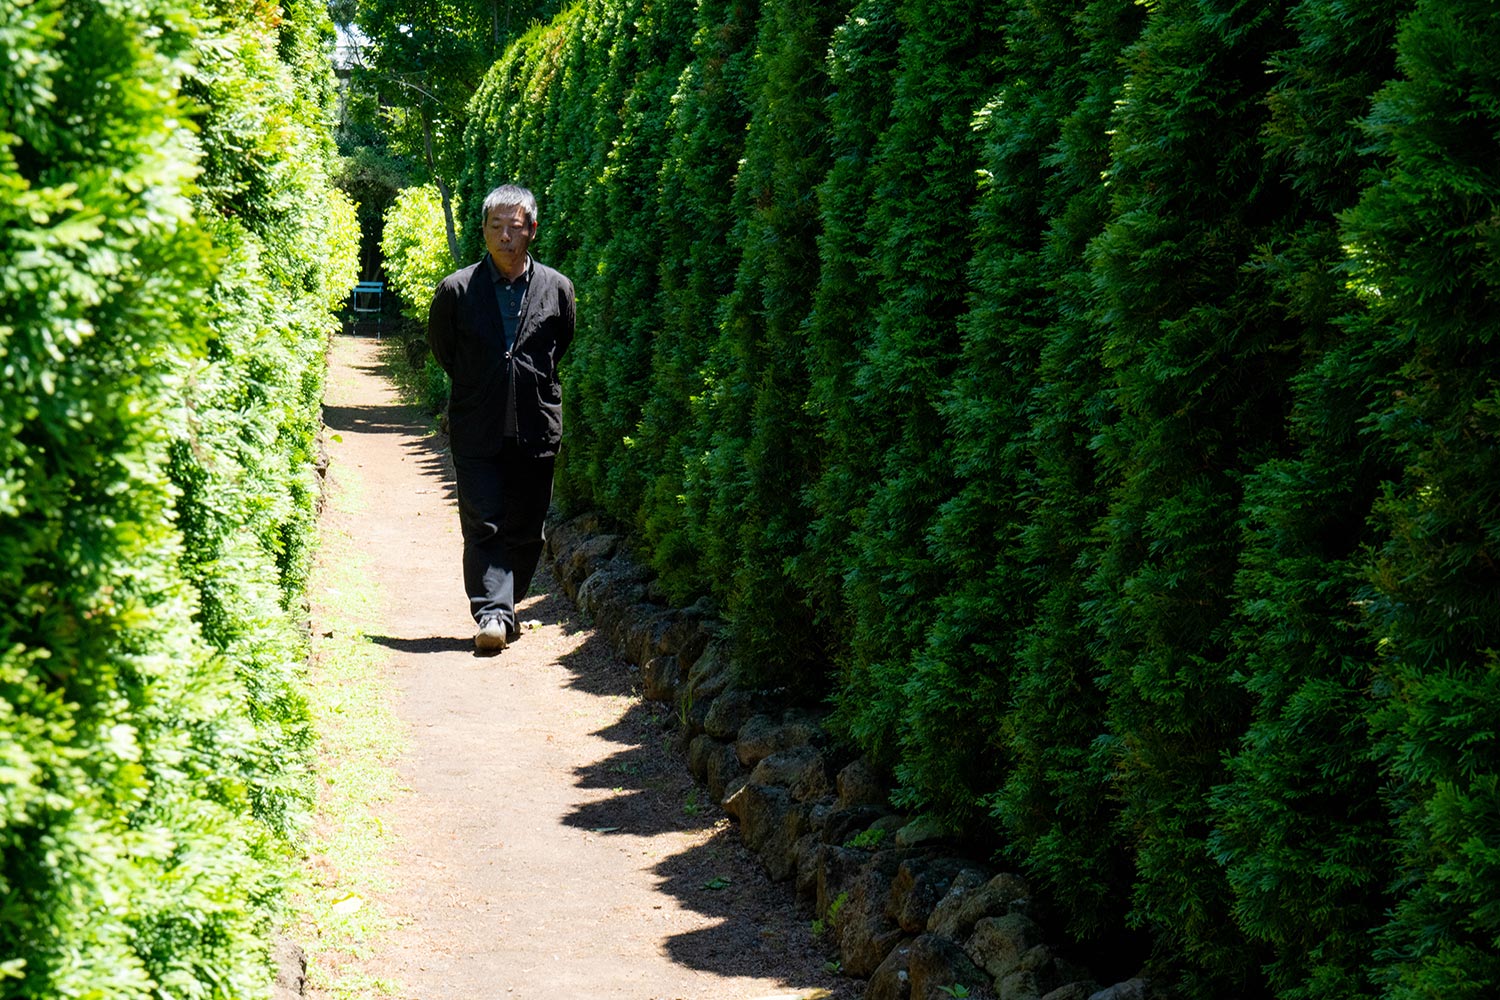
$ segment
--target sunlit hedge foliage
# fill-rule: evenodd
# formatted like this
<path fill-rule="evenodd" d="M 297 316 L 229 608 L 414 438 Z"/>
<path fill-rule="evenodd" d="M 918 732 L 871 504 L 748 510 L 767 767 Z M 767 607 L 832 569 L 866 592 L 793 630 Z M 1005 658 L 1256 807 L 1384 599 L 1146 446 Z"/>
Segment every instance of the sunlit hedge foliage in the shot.
<path fill-rule="evenodd" d="M 174 0 L 34 0 L 0 6 L 0 189 L 0 550 L 0 996 L 21 998 L 250 997 L 266 993 L 268 939 L 293 841 L 309 801 L 309 729 L 298 681 L 306 643 L 303 599 L 317 491 L 313 464 L 329 313 L 352 283 L 356 235 L 352 204 L 329 191 L 327 19 L 317 4 L 199 6 Z"/>
<path fill-rule="evenodd" d="M 417 384 L 423 405 L 434 413 L 446 406 L 450 380 L 425 347 L 427 313 L 436 285 L 455 268 L 447 243 L 440 194 L 434 185 L 423 185 L 401 189 L 384 215 L 380 247 L 390 290 L 396 295 L 402 315 L 409 321 L 410 342 L 423 349 L 411 351 L 411 357 L 420 367 Z"/>
<path fill-rule="evenodd" d="M 1300 0 L 1255 4 L 1114 0 L 852 0 L 825 6 L 767 0 L 581 0 L 496 62 L 470 108 L 465 204 L 504 179 L 529 184 L 542 198 L 540 255 L 576 279 L 581 331 L 566 366 L 568 438 L 559 464 L 562 502 L 601 509 L 630 531 L 676 600 L 710 596 L 728 620 L 739 656 L 764 684 L 832 703 L 844 737 L 895 775 L 901 805 L 929 813 L 1035 879 L 1040 906 L 1105 960 L 1127 929 L 1150 941 L 1152 973 L 1190 997 L 1443 997 L 1487 995 L 1500 986 L 1500 851 L 1495 664 L 1500 625 L 1496 219 L 1500 209 L 1500 19 L 1479 0 Z"/>
<path fill-rule="evenodd" d="M 381 248 L 390 291 L 398 296 L 403 314 L 425 324 L 427 309 L 437 284 L 449 273 L 455 269 L 442 228 L 442 208 L 438 192 L 432 184 L 402 189 L 385 215 Z"/>

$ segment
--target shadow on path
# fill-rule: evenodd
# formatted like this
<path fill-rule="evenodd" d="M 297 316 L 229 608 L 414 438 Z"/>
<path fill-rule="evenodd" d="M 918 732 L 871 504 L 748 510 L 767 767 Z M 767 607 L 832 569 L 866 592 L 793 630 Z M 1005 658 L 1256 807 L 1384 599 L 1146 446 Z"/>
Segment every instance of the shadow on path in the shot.
<path fill-rule="evenodd" d="M 436 483 L 445 502 L 456 503 L 454 477 L 446 434 L 430 432 L 430 424 L 422 413 L 408 405 L 399 403 L 379 405 L 323 405 L 322 414 L 324 425 L 335 433 L 394 433 L 408 436 L 411 440 L 401 445 L 405 456 L 417 461 L 417 472 L 423 478 Z M 351 369 L 392 382 L 389 365 L 383 362 L 375 365 L 351 365 Z"/>
<path fill-rule="evenodd" d="M 603 836 L 649 836 L 684 832 L 705 838 L 692 847 L 662 859 L 654 868 L 660 891 L 676 899 L 685 908 L 711 918 L 712 926 L 667 937 L 662 947 L 674 961 L 686 967 L 725 976 L 780 976 L 789 989 L 825 988 L 828 1000 L 851 1000 L 862 995 L 863 983 L 838 976 L 823 967 L 836 950 L 811 935 L 811 910 L 796 904 L 791 883 L 772 883 L 759 860 L 741 844 L 738 829 L 689 773 L 671 708 L 640 699 L 639 672 L 618 656 L 597 632 L 561 660 L 573 676 L 570 686 L 600 696 L 624 696 L 630 705 L 617 720 L 594 734 L 623 747 L 601 761 L 574 770 L 578 787 L 614 790 L 610 798 L 577 806 L 564 819 L 565 824 Z M 577 618 L 578 613 L 564 596 L 549 593 L 544 606 L 561 605 L 559 619 Z"/>
<path fill-rule="evenodd" d="M 451 636 L 435 636 L 419 638 L 405 638 L 381 635 L 368 635 L 368 639 L 375 644 L 408 654 L 437 654 L 468 651 L 474 647 L 470 637 Z"/>

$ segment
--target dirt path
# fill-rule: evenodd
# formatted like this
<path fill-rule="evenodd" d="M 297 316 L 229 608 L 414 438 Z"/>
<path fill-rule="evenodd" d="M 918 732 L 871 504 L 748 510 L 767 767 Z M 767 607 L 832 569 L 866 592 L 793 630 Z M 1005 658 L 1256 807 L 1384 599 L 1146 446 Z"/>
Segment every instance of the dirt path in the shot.
<path fill-rule="evenodd" d="M 656 708 L 634 696 L 630 672 L 590 630 L 544 570 L 517 617 L 538 623 L 497 658 L 477 658 L 458 571 L 460 547 L 449 462 L 420 415 L 403 407 L 381 374 L 376 341 L 347 335 L 335 340 L 324 418 L 340 441 L 331 449 L 330 488 L 360 491 L 359 515 L 329 509 L 380 587 L 379 610 L 361 631 L 380 648 L 409 751 L 397 765 L 405 790 L 382 809 L 381 822 L 394 836 L 396 887 L 381 903 L 397 917 L 398 929 L 364 962 L 370 973 L 398 982 L 400 1000 L 490 1000 L 496 998 L 610 1000 L 751 1000 L 758 997 L 857 997 L 853 985 L 829 974 L 786 885 L 770 885 L 715 806 L 702 804 Z"/>

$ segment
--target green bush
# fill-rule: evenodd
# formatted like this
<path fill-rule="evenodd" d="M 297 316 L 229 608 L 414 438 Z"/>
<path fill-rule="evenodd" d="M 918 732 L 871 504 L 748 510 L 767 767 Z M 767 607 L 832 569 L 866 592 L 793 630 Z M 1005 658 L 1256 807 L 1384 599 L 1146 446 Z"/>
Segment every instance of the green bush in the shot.
<path fill-rule="evenodd" d="M 852 440 L 829 442 L 833 455 L 855 454 L 869 471 L 851 477 L 856 492 L 846 500 L 854 511 L 844 564 L 842 596 L 851 620 L 844 689 L 836 694 L 840 723 L 863 744 L 899 750 L 900 802 L 915 808 L 935 807 L 956 824 L 975 803 L 962 786 L 989 774 L 993 672 L 966 673 L 955 663 L 923 653 L 936 602 L 952 582 L 935 560 L 927 537 L 936 511 L 953 493 L 951 438 L 943 424 L 940 407 L 953 382 L 960 342 L 959 322 L 971 294 L 966 271 L 973 252 L 969 220 L 979 193 L 980 150 L 972 118 L 997 85 L 1003 6 L 967 0 L 906 0 L 894 13 L 899 38 L 890 119 L 875 141 L 869 165 L 872 195 L 864 221 L 873 258 L 869 285 L 848 290 L 857 296 L 875 295 L 852 371 Z M 971 709 L 984 737 L 955 741 L 951 735 Z"/>
<path fill-rule="evenodd" d="M 594 100 L 610 112 L 594 119 L 595 153 L 587 163 L 594 185 L 586 191 L 582 210 L 589 226 L 571 237 L 581 248 L 589 270 L 574 269 L 575 280 L 581 276 L 579 333 L 571 352 L 573 401 L 567 433 L 573 444 L 563 463 L 565 476 L 580 460 L 588 470 L 594 495 L 611 510 L 634 513 L 640 506 L 647 476 L 635 453 L 640 422 L 650 386 L 649 373 L 656 318 L 650 306 L 657 297 L 660 236 L 652 222 L 656 216 L 655 179 L 665 152 L 667 120 L 694 27 L 692 3 L 628 2 L 599 4 L 599 29 L 610 38 L 607 63 L 600 62 L 592 75 Z"/>
<path fill-rule="evenodd" d="M 8 6 L 0 15 L 7 99 L 0 127 L 0 361 L 8 375 L 0 415 L 0 852 L 0 990 L 6 997 L 244 997 L 266 990 L 269 934 L 297 826 L 309 798 L 307 721 L 297 688 L 305 641 L 301 604 L 315 491 L 311 467 L 330 305 L 343 296 L 353 271 L 352 205 L 323 195 L 326 142 L 320 130 L 332 73 L 317 74 L 325 16 L 317 6 L 291 4 L 280 18 L 229 9 L 210 27 L 202 9 L 173 1 L 118 5 L 60 1 Z"/>
<path fill-rule="evenodd" d="M 842 669 L 849 663 L 853 617 L 843 594 L 853 555 L 850 542 L 867 490 L 872 488 L 878 454 L 867 446 L 870 428 L 854 385 L 860 353 L 877 300 L 867 292 L 875 280 L 874 231 L 865 224 L 876 184 L 870 165 L 876 143 L 889 124 L 900 33 L 897 0 L 861 0 L 833 31 L 828 58 L 830 82 L 828 135 L 830 166 L 817 191 L 819 271 L 802 354 L 809 373 L 808 410 L 816 426 L 818 471 L 805 488 L 813 514 L 801 551 L 788 552 L 788 569 L 808 592 L 819 643 Z M 865 726 L 857 741 L 883 763 L 892 763 L 895 749 L 875 742 L 893 729 L 889 719 Z M 836 687 L 847 700 L 869 700 L 865 673 L 845 668 L 842 684 Z"/>
<path fill-rule="evenodd" d="M 1104 644 L 1100 666 L 1109 689 L 1108 727 L 1123 808 L 1120 825 L 1135 858 L 1132 921 L 1149 928 L 1163 953 L 1188 959 L 1182 973 L 1192 992 L 1249 990 L 1265 954 L 1248 945 L 1230 918 L 1230 889 L 1205 840 L 1212 825 L 1206 798 L 1225 777 L 1224 761 L 1247 724 L 1249 703 L 1236 679 L 1245 652 L 1228 642 L 1243 478 L 1249 469 L 1282 453 L 1288 389 L 1299 331 L 1250 259 L 1257 247 L 1304 222 L 1306 206 L 1292 197 L 1279 167 L 1266 161 L 1259 139 L 1267 120 L 1265 60 L 1288 43 L 1281 9 L 1273 4 L 1213 14 L 1189 2 L 1153 6 L 1140 39 L 1126 55 L 1126 99 L 1114 118 L 1111 219 L 1090 250 L 1101 292 L 1098 319 L 1105 329 L 1104 360 L 1113 374 L 1112 424 L 1102 432 L 1101 456 L 1116 476 L 1103 526 L 1109 539 L 1092 582 Z"/>
<path fill-rule="evenodd" d="M 707 517 L 696 526 L 699 537 L 721 538 L 727 543 L 709 550 L 725 559 L 701 564 L 716 585 L 736 644 L 753 678 L 771 686 L 795 686 L 804 697 L 821 692 L 825 664 L 805 592 L 786 568 L 787 557 L 798 550 L 811 512 L 801 491 L 816 470 L 815 424 L 806 407 L 809 385 L 802 354 L 803 328 L 818 280 L 816 189 L 828 166 L 826 41 L 838 10 L 782 0 L 764 0 L 760 9 L 760 31 L 746 84 L 752 98 L 744 149 L 735 179 L 732 209 L 738 224 L 730 242 L 740 251 L 734 282 L 720 300 L 718 339 L 704 368 L 714 389 L 706 392 L 701 417 L 710 434 L 702 457 L 715 476 L 684 483 L 690 510 L 704 509 Z"/>
<path fill-rule="evenodd" d="M 435 290 L 440 281 L 464 262 L 455 263 L 451 258 L 443 231 L 442 205 L 437 189 L 432 184 L 402 189 L 384 215 L 381 248 L 390 290 L 399 298 L 402 315 L 425 326 L 426 316 Z"/>
<path fill-rule="evenodd" d="M 1089 613 L 1084 585 L 1098 554 L 1105 479 L 1092 446 L 1102 428 L 1108 373 L 1102 364 L 1103 334 L 1092 318 L 1096 297 L 1084 250 L 1108 217 L 1108 192 L 1097 181 L 1109 162 L 1108 121 L 1122 93 L 1121 53 L 1139 35 L 1143 11 L 1129 0 L 1101 0 L 1076 13 L 1070 5 L 1012 4 L 1009 30 L 1028 44 L 1012 46 L 1004 85 L 980 119 L 986 153 L 971 280 L 980 291 L 964 321 L 963 354 L 944 417 L 952 431 L 960 492 L 943 509 L 933 531 L 935 551 L 956 582 L 943 597 L 929 652 L 967 671 L 990 671 L 1004 700 L 991 706 L 1007 766 L 983 801 L 999 825 L 1008 858 L 1034 880 L 1075 934 L 1085 937 L 1119 932 L 1116 904 L 1128 885 L 1128 854 L 1112 829 L 1119 808 L 1111 792 L 1111 769 L 1097 742 L 1105 730 L 1106 693 L 1097 678 L 1098 630 Z"/>
<path fill-rule="evenodd" d="M 399 192 L 383 218 L 381 248 L 389 288 L 398 299 L 402 315 L 414 325 L 410 343 L 416 345 L 405 355 L 417 372 L 416 390 L 422 406 L 431 413 L 439 413 L 446 405 L 450 389 L 449 378 L 426 349 L 426 325 L 427 311 L 438 283 L 456 268 L 450 255 L 444 229 L 441 199 L 435 185 L 404 188 Z"/>
<path fill-rule="evenodd" d="M 736 221 L 734 177 L 745 141 L 756 60 L 755 5 L 733 0 L 698 5 L 692 58 L 678 79 L 668 123 L 669 142 L 657 177 L 658 195 L 654 224 L 661 240 L 656 311 L 659 318 L 652 340 L 650 394 L 645 399 L 633 453 L 646 477 L 638 517 L 643 544 L 666 590 L 681 601 L 707 590 L 722 603 L 728 599 L 733 577 L 720 577 L 710 567 L 733 565 L 734 540 L 717 535 L 710 526 L 709 511 L 716 495 L 713 480 L 706 475 L 715 430 L 707 412 L 716 397 L 717 378 L 707 371 L 716 338 L 719 303 L 733 286 L 739 254 L 731 233 Z"/>

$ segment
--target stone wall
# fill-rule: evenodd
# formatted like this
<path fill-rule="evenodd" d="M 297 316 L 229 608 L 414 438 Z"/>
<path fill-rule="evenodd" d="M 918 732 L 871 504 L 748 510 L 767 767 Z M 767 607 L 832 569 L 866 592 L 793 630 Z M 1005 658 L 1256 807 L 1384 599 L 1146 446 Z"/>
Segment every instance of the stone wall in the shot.
<path fill-rule="evenodd" d="M 957 855 L 938 830 L 889 808 L 888 791 L 870 766 L 833 745 L 815 713 L 778 704 L 776 697 L 744 684 L 707 602 L 674 610 L 655 592 L 649 573 L 627 554 L 621 536 L 608 533 L 595 515 L 584 515 L 552 527 L 547 549 L 560 585 L 632 668 L 640 671 L 644 698 L 673 705 L 688 768 L 737 824 L 742 839 L 774 880 L 786 881 L 837 945 L 843 973 L 867 980 L 866 1000 L 942 1000 L 963 995 L 1004 1000 L 1162 1000 L 1146 979 L 1136 978 L 1104 988 L 1081 966 L 1055 950 L 1031 915 L 1031 892 L 1024 879 Z"/>

